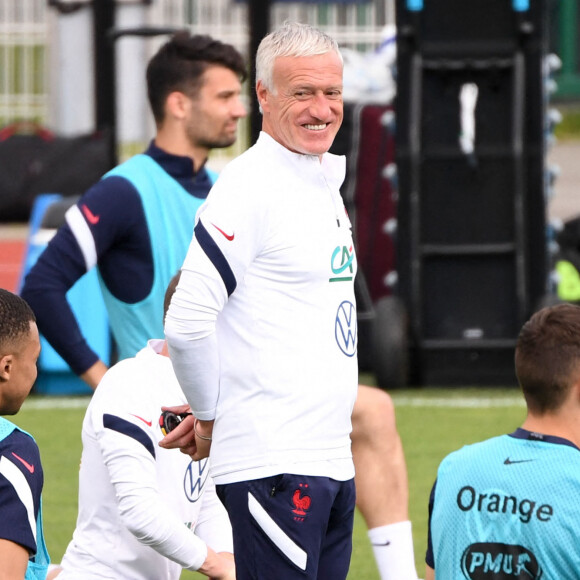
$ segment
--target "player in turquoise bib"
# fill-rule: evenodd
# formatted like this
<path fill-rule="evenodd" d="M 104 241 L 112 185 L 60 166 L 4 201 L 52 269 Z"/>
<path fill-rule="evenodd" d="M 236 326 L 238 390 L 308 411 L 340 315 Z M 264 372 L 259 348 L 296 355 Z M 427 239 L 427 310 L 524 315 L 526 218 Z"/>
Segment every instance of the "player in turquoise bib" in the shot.
<path fill-rule="evenodd" d="M 561 304 L 537 312 L 523 327 L 518 338 L 515 357 L 516 373 L 526 401 L 528 411 L 526 421 L 515 432 L 462 448 L 446 457 L 440 465 L 431 496 L 426 580 L 498 580 L 554 578 L 580 578 L 580 530 L 576 524 L 580 486 L 580 306 Z"/>
<path fill-rule="evenodd" d="M 7 419 L 0 417 L 0 565 L 6 578 L 24 578 L 28 580 L 45 580 L 50 561 L 44 540 L 42 525 L 42 507 L 41 496 L 44 478 L 38 447 L 32 436 L 20 429 Z M 0 289 L 0 415 L 15 415 L 32 388 L 37 375 L 36 364 L 40 351 L 39 335 L 33 312 L 24 300 L 4 289 Z"/>

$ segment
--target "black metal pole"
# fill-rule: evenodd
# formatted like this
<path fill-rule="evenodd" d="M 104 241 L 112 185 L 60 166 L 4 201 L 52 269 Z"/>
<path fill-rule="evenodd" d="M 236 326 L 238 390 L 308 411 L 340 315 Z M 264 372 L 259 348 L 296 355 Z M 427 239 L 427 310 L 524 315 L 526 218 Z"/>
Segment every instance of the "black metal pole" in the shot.
<path fill-rule="evenodd" d="M 250 68 L 249 80 L 252 84 L 250 93 L 252 95 L 250 116 L 251 132 L 251 144 L 255 143 L 259 135 L 261 128 L 262 120 L 255 95 L 255 57 L 260 41 L 269 33 L 271 0 L 249 0 L 249 10 L 248 14 L 250 33 L 249 56 Z"/>
<path fill-rule="evenodd" d="M 93 22 L 95 65 L 95 93 L 96 97 L 95 110 L 95 123 L 97 131 L 102 131 L 107 135 L 109 142 L 109 159 L 112 167 L 117 164 L 116 84 L 115 79 L 115 45 L 109 38 L 108 34 L 115 26 L 115 0 L 94 0 L 92 4 L 93 8 Z"/>

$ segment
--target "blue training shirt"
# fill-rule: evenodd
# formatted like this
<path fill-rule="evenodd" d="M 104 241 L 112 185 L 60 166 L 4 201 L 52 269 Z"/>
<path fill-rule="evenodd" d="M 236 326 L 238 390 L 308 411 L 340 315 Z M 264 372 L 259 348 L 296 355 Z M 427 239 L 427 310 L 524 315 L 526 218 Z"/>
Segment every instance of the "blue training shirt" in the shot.
<path fill-rule="evenodd" d="M 425 562 L 435 570 L 436 577 L 447 580 L 498 580 L 554 578 L 571 580 L 580 577 L 580 528 L 578 524 L 578 509 L 580 494 L 580 450 L 572 443 L 564 439 L 519 429 L 513 433 L 465 447 L 447 456 L 440 465 L 429 505 L 429 543 Z"/>
<path fill-rule="evenodd" d="M 30 555 L 26 576 L 26 580 L 38 580 L 45 578 L 49 560 L 43 535 L 41 495 L 44 481 L 44 476 L 37 444 L 31 436 L 6 419 L 0 416 L 0 538 L 19 544 L 28 550 Z"/>
<path fill-rule="evenodd" d="M 100 277 L 112 297 L 126 304 L 135 304 L 145 299 L 152 290 L 156 274 L 150 233 L 141 196 L 131 181 L 123 176 L 111 174 L 98 182 L 85 193 L 77 204 L 86 220 L 95 248 Z M 86 271 L 85 259 L 79 243 L 70 227 L 65 223 L 58 231 L 27 276 L 21 294 L 35 312 L 39 330 L 76 374 L 81 374 L 98 360 L 98 356 L 89 346 L 81 333 L 73 313 L 66 299 L 66 293 Z M 145 153 L 178 185 L 201 204 L 207 196 L 215 178 L 204 167 L 195 173 L 192 158 L 168 154 L 152 142 Z M 192 229 L 194 215 L 177 213 L 174 220 L 184 220 Z M 161 320 L 162 300 L 156 318 Z M 141 346 L 151 337 L 147 335 Z M 169 279 L 160 283 L 169 283 Z"/>

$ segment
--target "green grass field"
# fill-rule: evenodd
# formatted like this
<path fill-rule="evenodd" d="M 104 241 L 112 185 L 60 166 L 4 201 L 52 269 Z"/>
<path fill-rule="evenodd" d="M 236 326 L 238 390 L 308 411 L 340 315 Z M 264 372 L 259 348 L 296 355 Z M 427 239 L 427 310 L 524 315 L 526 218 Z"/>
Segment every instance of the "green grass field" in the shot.
<path fill-rule="evenodd" d="M 554 133 L 558 140 L 576 140 L 580 138 L 580 107 L 577 102 L 568 103 L 564 102 L 562 103 L 556 102 L 552 105 L 562 114 L 562 122 L 555 126 Z"/>
<path fill-rule="evenodd" d="M 516 389 L 407 389 L 391 393 L 395 401 L 398 427 L 404 445 L 408 467 L 410 491 L 410 514 L 413 525 L 415 553 L 419 575 L 423 576 L 427 526 L 427 502 L 439 461 L 449 452 L 465 444 L 515 429 L 524 420 L 525 410 L 521 397 Z M 12 419 L 20 426 L 34 435 L 40 447 L 45 474 L 44 509 L 44 524 L 48 547 L 53 561 L 59 562 L 72 535 L 76 519 L 78 483 L 77 479 L 81 448 L 81 425 L 88 398 L 31 397 L 25 403 L 20 413 Z M 349 580 L 379 580 L 363 520 L 358 516 L 355 523 L 354 548 Z M 181 579 L 201 578 L 199 574 L 184 572 Z"/>

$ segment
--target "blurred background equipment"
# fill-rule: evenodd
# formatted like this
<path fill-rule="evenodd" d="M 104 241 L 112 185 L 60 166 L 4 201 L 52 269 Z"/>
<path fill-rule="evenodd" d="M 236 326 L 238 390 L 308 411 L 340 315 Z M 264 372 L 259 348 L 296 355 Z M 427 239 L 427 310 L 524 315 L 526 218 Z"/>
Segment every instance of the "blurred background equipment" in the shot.
<path fill-rule="evenodd" d="M 549 89 L 547 0 L 488 0 L 425 2 L 421 0 L 397 0 L 398 53 L 396 154 L 399 186 L 397 251 L 398 281 L 397 296 L 409 317 L 410 382 L 434 385 L 474 384 L 501 385 L 514 384 L 513 349 L 521 326 L 552 290 L 549 280 L 550 261 L 546 238 L 546 135 Z"/>
<path fill-rule="evenodd" d="M 65 196 L 79 195 L 100 178 L 110 167 L 108 136 L 104 131 L 74 136 L 57 136 L 46 128 L 34 122 L 16 122 L 1 128 L 0 136 L 0 222 L 24 222 L 28 220 L 36 197 L 43 192 L 57 192 Z"/>

